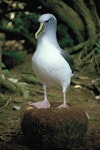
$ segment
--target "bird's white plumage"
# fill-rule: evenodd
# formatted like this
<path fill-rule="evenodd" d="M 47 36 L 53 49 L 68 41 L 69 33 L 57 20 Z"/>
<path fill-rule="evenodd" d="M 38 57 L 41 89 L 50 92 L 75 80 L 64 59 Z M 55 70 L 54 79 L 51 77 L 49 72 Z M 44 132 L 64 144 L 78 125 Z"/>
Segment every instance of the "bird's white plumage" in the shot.
<path fill-rule="evenodd" d="M 69 86 L 70 83 L 70 79 L 72 75 L 72 72 L 69 65 L 66 61 L 62 56 L 58 50 L 58 47 L 55 47 L 55 45 L 51 43 L 50 42 L 48 39 L 44 39 L 39 45 L 36 50 L 32 58 L 33 70 L 36 75 L 42 83 L 48 85 L 48 86 L 51 85 L 59 85 L 63 86 L 64 85 Z M 43 50 L 42 48 L 43 46 Z"/>
<path fill-rule="evenodd" d="M 41 17 L 40 15 L 39 22 L 44 22 L 50 19 L 51 18 L 53 18 L 55 21 L 56 23 L 57 21 L 54 15 L 47 13 L 45 15 L 44 13 Z"/>
<path fill-rule="evenodd" d="M 34 72 L 38 78 L 43 84 L 44 90 L 44 99 L 43 103 L 41 102 L 34 104 L 33 105 L 39 108 L 45 108 L 44 103 L 44 102 L 48 102 L 46 94 L 46 86 L 50 86 L 53 85 L 53 86 L 57 85 L 61 85 L 63 90 L 64 97 L 64 101 L 62 107 L 66 107 L 66 97 L 65 99 L 66 90 L 70 84 L 71 79 L 72 75 L 72 71 L 69 64 L 61 54 L 61 49 L 57 41 L 56 34 L 56 29 L 57 21 L 55 17 L 51 14 L 43 14 L 39 19 L 40 24 L 42 22 L 43 28 L 42 26 L 41 30 L 39 29 L 36 34 L 40 34 L 38 36 L 38 41 L 36 50 L 33 55 L 32 60 L 32 67 Z"/>

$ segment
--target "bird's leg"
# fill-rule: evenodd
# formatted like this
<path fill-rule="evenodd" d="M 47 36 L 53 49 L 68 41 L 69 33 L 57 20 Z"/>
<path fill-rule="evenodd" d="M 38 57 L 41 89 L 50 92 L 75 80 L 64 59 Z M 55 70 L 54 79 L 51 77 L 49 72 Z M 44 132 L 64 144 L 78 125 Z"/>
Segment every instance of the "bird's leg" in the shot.
<path fill-rule="evenodd" d="M 50 108 L 50 104 L 47 98 L 46 90 L 46 86 L 47 85 L 43 84 L 44 96 L 44 100 L 39 102 L 32 103 L 31 105 L 35 106 L 37 108 Z"/>
<path fill-rule="evenodd" d="M 45 84 L 43 84 L 44 95 L 44 99 L 42 104 L 44 108 L 49 108 L 50 106 L 50 104 L 47 98 L 46 88 L 47 90 L 47 88 Z"/>
<path fill-rule="evenodd" d="M 63 104 L 58 107 L 59 108 L 64 108 L 68 107 L 66 100 L 66 88 L 64 86 L 62 91 L 63 93 Z"/>

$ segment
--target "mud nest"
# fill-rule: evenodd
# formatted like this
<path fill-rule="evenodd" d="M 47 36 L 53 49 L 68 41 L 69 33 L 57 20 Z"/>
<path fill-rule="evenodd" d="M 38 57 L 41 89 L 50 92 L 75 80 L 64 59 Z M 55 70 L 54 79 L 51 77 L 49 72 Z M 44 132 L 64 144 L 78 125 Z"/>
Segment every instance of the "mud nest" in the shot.
<path fill-rule="evenodd" d="M 71 107 L 59 109 L 55 107 L 56 108 L 44 109 L 36 109 L 32 107 L 28 107 L 23 113 L 21 119 L 21 127 L 26 139 L 27 143 L 32 147 L 37 150 L 38 149 L 48 150 L 53 148 L 54 149 L 59 149 L 57 148 L 64 149 L 65 149 L 73 145 L 74 145 L 74 147 L 79 145 L 79 144 L 84 138 L 84 136 L 87 131 L 88 123 L 86 114 L 82 108 L 83 107 L 73 105 Z"/>

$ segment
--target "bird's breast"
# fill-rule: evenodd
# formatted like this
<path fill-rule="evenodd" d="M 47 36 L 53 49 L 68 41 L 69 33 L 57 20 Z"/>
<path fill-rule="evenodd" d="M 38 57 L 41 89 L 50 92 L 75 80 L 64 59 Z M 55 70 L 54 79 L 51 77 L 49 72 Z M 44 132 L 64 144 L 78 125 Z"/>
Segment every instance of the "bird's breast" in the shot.
<path fill-rule="evenodd" d="M 36 51 L 33 56 L 32 59 L 32 67 L 34 72 L 41 82 L 47 85 L 52 85 L 61 84 L 67 80 L 68 78 L 68 81 L 71 77 L 71 73 L 72 75 L 70 67 L 68 64 L 60 54 L 60 53 L 55 50 L 53 52 L 51 47 L 51 50 L 50 47 L 47 49 L 43 50 L 39 51 L 41 50 L 36 50 Z"/>

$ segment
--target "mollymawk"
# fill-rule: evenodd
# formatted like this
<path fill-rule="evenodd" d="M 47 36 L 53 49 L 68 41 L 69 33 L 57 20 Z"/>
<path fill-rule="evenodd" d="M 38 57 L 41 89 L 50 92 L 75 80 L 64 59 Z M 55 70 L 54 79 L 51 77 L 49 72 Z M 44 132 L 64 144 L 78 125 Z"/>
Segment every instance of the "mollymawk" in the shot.
<path fill-rule="evenodd" d="M 57 21 L 54 15 L 48 13 L 43 15 L 39 17 L 40 27 L 38 30 L 35 35 L 35 37 L 38 41 L 37 43 L 37 47 L 33 55 L 32 60 L 32 66 L 34 73 L 43 85 L 44 93 L 44 100 L 39 102 L 32 103 L 31 105 L 35 106 L 37 108 L 49 108 L 50 106 L 50 104 L 47 98 L 46 90 L 47 86 L 51 86 L 60 85 L 62 86 L 63 98 L 63 104 L 58 108 L 63 108 L 68 107 L 66 100 L 66 91 L 69 86 L 71 81 L 71 77 L 73 76 L 73 61 L 69 55 L 68 53 L 61 49 L 58 43 L 56 35 Z"/>

